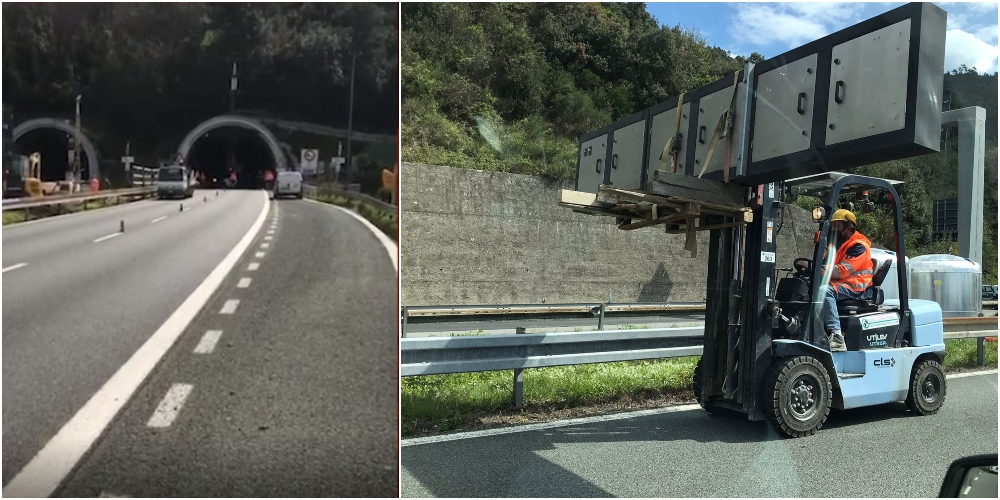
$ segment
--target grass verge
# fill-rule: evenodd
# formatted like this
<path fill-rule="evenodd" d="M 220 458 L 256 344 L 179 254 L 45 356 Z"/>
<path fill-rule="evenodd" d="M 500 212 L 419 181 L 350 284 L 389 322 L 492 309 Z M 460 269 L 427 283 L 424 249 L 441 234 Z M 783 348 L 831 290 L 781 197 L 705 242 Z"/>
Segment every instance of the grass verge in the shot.
<path fill-rule="evenodd" d="M 512 403 L 513 371 L 502 371 L 409 377 L 401 380 L 402 436 L 409 437 L 462 429 L 481 428 L 656 407 L 694 401 L 691 391 L 691 380 L 698 357 L 678 358 L 532 369 L 524 372 L 524 409 L 516 410 Z M 987 342 L 984 368 L 976 365 L 976 339 L 955 339 L 946 341 L 945 371 L 950 373 L 998 367 L 997 342 Z"/>
<path fill-rule="evenodd" d="M 377 227 L 395 241 L 398 241 L 398 226 L 397 221 L 380 209 L 375 207 L 370 204 L 360 200 L 355 200 L 340 196 L 322 193 L 320 193 L 314 198 L 318 201 L 333 204 L 347 208 L 356 212 Z"/>

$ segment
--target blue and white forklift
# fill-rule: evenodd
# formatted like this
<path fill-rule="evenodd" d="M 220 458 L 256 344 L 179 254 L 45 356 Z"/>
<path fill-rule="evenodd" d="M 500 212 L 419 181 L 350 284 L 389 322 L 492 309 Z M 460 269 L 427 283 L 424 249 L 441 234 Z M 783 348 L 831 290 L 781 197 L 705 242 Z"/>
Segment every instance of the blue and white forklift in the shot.
<path fill-rule="evenodd" d="M 906 262 L 900 199 L 893 181 L 843 173 L 826 173 L 768 185 L 755 217 L 759 215 L 761 228 L 773 228 L 786 199 L 805 194 L 824 200 L 811 214 L 819 227 L 813 257 L 796 259 L 794 268 L 774 268 L 777 240 L 767 231 L 747 235 L 745 245 L 734 245 L 720 232 L 713 234 L 709 262 L 728 265 L 709 270 L 718 278 L 732 268 L 740 246 L 746 253 L 740 264 L 745 278 L 734 283 L 740 290 L 727 290 L 723 280 L 710 280 L 706 319 L 704 353 L 697 366 L 692 383 L 700 405 L 711 413 L 746 413 L 751 420 L 767 419 L 792 438 L 811 435 L 821 428 L 832 408 L 847 409 L 903 401 L 915 415 L 935 414 L 945 402 L 946 380 L 941 367 L 945 354 L 941 308 L 936 302 L 908 298 L 907 272 L 897 272 L 899 299 L 885 300 L 881 287 L 893 261 L 875 262 L 870 300 L 840 300 L 837 305 L 847 350 L 832 353 L 822 322 L 823 291 L 835 253 L 830 232 L 830 216 L 836 208 L 852 202 L 837 203 L 851 197 L 870 208 L 869 191 L 883 190 L 894 209 L 896 259 Z"/>

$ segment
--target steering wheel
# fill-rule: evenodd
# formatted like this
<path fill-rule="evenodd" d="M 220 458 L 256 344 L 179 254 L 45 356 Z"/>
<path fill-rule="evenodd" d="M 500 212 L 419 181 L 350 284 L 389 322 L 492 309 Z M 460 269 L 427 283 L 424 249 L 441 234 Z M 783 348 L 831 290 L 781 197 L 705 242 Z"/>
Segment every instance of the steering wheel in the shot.
<path fill-rule="evenodd" d="M 793 263 L 793 265 L 796 269 L 798 273 L 803 274 L 807 273 L 808 271 L 812 269 L 813 261 L 807 258 L 796 258 Z"/>

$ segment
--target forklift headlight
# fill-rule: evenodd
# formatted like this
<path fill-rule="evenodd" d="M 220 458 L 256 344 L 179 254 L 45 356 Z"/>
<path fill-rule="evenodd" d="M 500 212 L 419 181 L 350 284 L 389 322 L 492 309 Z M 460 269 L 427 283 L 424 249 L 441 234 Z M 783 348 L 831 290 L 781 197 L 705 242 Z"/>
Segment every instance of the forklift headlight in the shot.
<path fill-rule="evenodd" d="M 818 222 L 824 219 L 826 215 L 825 207 L 821 206 L 817 206 L 812 210 L 812 215 L 814 222 Z"/>

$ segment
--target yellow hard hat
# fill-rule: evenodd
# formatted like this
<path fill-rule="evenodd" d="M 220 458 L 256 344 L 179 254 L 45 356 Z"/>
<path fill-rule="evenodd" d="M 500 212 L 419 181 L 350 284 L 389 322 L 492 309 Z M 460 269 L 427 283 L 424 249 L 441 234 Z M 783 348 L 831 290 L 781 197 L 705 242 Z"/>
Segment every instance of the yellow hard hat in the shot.
<path fill-rule="evenodd" d="M 837 209 L 834 213 L 830 221 L 846 221 L 851 223 L 857 226 L 856 216 L 850 211 L 846 209 Z"/>

